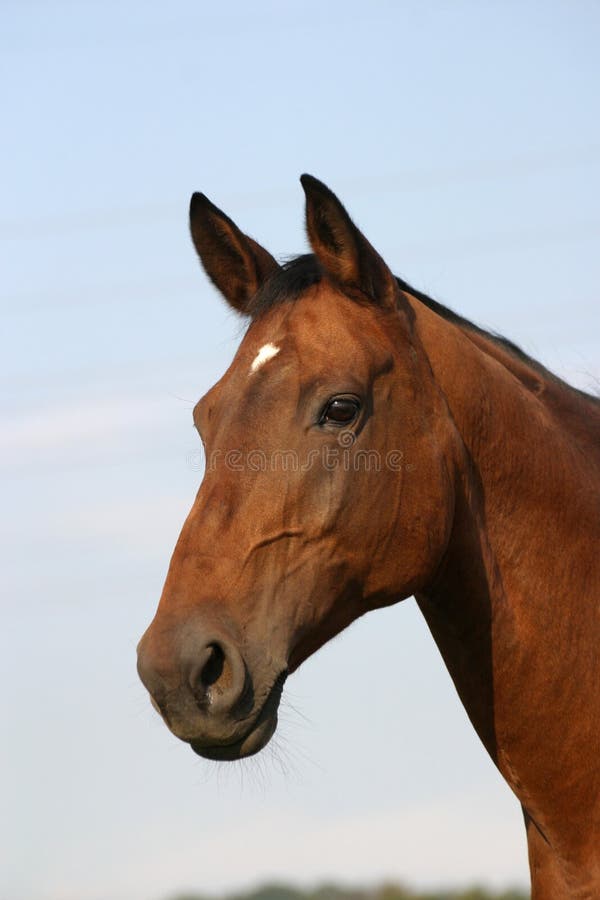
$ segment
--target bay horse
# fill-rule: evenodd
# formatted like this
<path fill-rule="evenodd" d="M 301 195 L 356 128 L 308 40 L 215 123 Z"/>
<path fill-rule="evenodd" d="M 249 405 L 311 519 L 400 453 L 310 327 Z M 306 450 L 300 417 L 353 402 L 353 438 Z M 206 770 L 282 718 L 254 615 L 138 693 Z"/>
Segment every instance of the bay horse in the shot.
<path fill-rule="evenodd" d="M 231 761 L 260 751 L 274 733 L 284 681 L 308 657 L 362 614 L 414 595 L 474 727 L 492 759 L 523 807 L 534 899 L 600 898 L 600 402 L 560 380 L 508 341 L 486 332 L 395 277 L 327 186 L 305 174 L 306 226 L 312 252 L 281 265 L 202 194 L 193 194 L 190 210 L 191 236 L 205 271 L 231 307 L 249 318 L 249 326 L 229 370 L 194 408 L 194 419 L 208 459 L 204 479 L 175 547 L 158 610 L 138 649 L 139 674 L 169 729 L 202 757 Z"/>

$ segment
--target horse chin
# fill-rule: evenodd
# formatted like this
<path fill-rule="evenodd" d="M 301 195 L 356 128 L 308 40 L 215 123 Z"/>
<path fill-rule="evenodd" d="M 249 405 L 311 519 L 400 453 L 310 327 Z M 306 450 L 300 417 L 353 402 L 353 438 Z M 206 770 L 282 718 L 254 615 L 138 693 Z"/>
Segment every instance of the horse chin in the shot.
<path fill-rule="evenodd" d="M 272 737 L 277 727 L 278 719 L 278 710 L 283 688 L 288 673 L 286 669 L 275 680 L 256 718 L 244 735 L 231 742 L 220 744 L 216 742 L 204 743 L 201 738 L 189 741 L 192 750 L 197 754 L 205 758 L 218 761 L 233 761 L 254 755 L 264 748 Z"/>
<path fill-rule="evenodd" d="M 233 761 L 252 756 L 264 748 L 270 740 L 276 730 L 278 718 L 276 711 L 266 719 L 261 716 L 259 720 L 243 738 L 233 743 L 221 745 L 216 744 L 210 745 L 203 745 L 201 741 L 191 741 L 190 746 L 195 753 L 207 759 L 218 761 Z"/>

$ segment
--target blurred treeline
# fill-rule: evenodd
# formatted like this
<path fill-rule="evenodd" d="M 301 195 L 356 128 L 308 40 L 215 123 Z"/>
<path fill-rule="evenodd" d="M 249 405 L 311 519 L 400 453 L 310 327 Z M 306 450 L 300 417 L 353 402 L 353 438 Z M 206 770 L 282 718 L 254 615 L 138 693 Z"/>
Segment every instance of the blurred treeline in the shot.
<path fill-rule="evenodd" d="M 218 900 L 529 900 L 529 892 L 517 889 L 510 889 L 497 892 L 478 886 L 456 890 L 441 889 L 422 891 L 416 891 L 399 884 L 387 883 L 374 888 L 347 888 L 334 885 L 325 885 L 312 890 L 305 890 L 281 884 L 267 885 L 251 891 L 223 896 Z M 190 893 L 172 898 L 172 900 L 216 900 L 205 895 Z"/>

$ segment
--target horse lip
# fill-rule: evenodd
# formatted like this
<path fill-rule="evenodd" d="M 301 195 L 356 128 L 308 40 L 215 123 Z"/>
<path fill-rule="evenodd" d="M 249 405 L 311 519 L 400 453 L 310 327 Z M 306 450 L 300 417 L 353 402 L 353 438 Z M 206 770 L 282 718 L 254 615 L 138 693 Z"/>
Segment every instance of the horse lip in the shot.
<path fill-rule="evenodd" d="M 233 741 L 221 743 L 215 742 L 203 744 L 201 739 L 189 741 L 192 750 L 197 754 L 205 758 L 220 761 L 234 760 L 253 755 L 261 750 L 268 742 L 274 733 L 277 723 L 277 711 L 288 672 L 284 669 L 275 680 L 266 698 L 252 724 L 244 734 Z M 249 740 L 255 735 L 255 745 Z"/>

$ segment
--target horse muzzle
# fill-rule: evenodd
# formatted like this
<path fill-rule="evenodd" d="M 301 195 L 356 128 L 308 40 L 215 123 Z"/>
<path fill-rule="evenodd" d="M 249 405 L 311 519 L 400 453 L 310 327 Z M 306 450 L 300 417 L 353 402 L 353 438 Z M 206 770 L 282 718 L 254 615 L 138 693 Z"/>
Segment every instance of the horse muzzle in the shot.
<path fill-rule="evenodd" d="M 239 759 L 256 753 L 268 743 L 277 726 L 277 711 L 287 673 L 286 667 L 263 664 L 249 665 L 239 648 L 239 643 L 222 627 L 187 623 L 184 628 L 159 629 L 155 620 L 138 645 L 138 673 L 150 695 L 152 703 L 174 735 L 191 745 L 194 752 L 207 758 L 221 760 Z"/>

